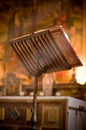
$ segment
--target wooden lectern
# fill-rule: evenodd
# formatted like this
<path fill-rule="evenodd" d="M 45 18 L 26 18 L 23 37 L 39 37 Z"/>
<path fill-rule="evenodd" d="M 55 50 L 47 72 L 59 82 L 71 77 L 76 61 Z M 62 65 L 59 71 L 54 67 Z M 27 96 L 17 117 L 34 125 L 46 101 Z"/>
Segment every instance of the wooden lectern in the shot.
<path fill-rule="evenodd" d="M 35 77 L 34 93 L 33 102 L 32 117 L 31 122 L 32 120 L 32 125 L 31 129 L 38 129 L 36 128 L 37 118 L 37 112 L 36 114 L 37 108 L 37 95 L 38 81 L 38 77 L 44 73 L 50 73 L 58 71 L 67 70 L 71 69 L 73 67 L 81 66 L 82 64 L 76 53 L 73 48 L 70 41 L 65 32 L 62 26 L 57 26 L 50 28 L 32 33 L 27 35 L 22 36 L 11 40 L 10 43 L 12 47 L 17 54 L 20 59 L 24 65 L 27 70 L 29 74 L 30 75 Z"/>

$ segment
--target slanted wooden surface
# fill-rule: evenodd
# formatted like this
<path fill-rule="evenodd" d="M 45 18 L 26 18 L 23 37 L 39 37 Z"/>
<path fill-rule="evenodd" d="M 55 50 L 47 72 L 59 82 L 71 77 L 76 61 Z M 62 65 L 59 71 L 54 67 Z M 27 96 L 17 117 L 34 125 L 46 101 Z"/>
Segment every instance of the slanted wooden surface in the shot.
<path fill-rule="evenodd" d="M 32 33 L 32 34 L 25 35 L 11 40 L 10 43 L 13 48 L 17 54 L 19 58 L 21 60 L 28 72 L 31 76 L 40 75 L 43 73 L 48 73 L 65 70 L 71 69 L 73 67 L 81 66 L 82 64 L 76 53 L 73 48 L 70 41 L 65 32 L 62 26 L 57 26 L 47 29 Z M 37 66 L 38 64 L 38 68 Z"/>

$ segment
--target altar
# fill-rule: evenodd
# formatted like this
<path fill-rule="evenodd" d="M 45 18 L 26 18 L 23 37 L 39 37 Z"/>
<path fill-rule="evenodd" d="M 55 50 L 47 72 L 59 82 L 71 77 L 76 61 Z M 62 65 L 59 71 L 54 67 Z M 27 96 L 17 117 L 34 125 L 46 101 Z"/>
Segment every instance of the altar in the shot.
<path fill-rule="evenodd" d="M 37 123 L 37 128 L 40 130 L 47 130 L 45 129 L 54 130 L 52 129 L 61 130 L 85 130 L 86 128 L 86 102 L 82 100 L 70 97 L 64 96 L 38 96 L 37 99 L 37 118 L 38 116 Z M 33 97 L 31 96 L 1 96 L 0 99 L 0 129 L 9 130 L 28 130 L 31 128 L 31 124 L 32 108 Z"/>

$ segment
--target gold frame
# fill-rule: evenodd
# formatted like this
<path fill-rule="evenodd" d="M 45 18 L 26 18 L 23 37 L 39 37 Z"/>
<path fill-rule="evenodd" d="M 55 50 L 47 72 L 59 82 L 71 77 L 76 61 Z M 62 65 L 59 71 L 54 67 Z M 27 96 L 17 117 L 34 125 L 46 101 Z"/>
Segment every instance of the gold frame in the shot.
<path fill-rule="evenodd" d="M 30 108 L 29 108 L 27 109 L 26 110 L 26 121 L 30 121 L 31 119 L 32 113 Z"/>
<path fill-rule="evenodd" d="M 5 108 L 0 108 L 0 120 L 4 120 L 5 116 Z"/>
<path fill-rule="evenodd" d="M 49 102 L 51 101 L 45 102 L 42 104 L 42 110 L 41 121 L 42 119 L 41 125 L 44 129 L 45 127 L 50 128 L 58 128 L 58 129 L 62 128 L 62 125 L 63 125 L 64 129 L 65 130 L 67 130 L 67 119 L 68 121 L 67 115 L 67 111 L 68 109 L 67 104 L 67 100 L 63 100 L 55 101 L 55 99 L 53 103 L 53 101 Z M 63 124 L 62 124 L 58 125 L 60 123 L 61 123 L 64 122 L 64 126 Z M 52 125 L 53 123 L 53 127 Z"/>

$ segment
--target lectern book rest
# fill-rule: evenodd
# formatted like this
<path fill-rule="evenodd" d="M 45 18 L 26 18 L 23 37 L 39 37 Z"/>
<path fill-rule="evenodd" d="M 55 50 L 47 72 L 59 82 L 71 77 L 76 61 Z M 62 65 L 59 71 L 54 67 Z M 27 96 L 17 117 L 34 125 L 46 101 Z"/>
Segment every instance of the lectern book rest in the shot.
<path fill-rule="evenodd" d="M 34 92 L 33 99 L 33 104 L 32 115 L 31 122 L 32 120 L 32 125 L 31 129 L 34 130 L 38 129 L 37 128 L 36 126 L 37 120 L 37 95 L 38 81 L 38 77 L 44 73 L 48 73 L 65 70 L 71 69 L 73 67 L 81 66 L 82 64 L 76 53 L 71 45 L 70 41 L 67 36 L 62 26 L 57 26 L 51 28 L 36 32 L 26 35 L 13 39 L 10 42 L 11 45 L 17 54 L 18 56 L 21 60 L 28 72 L 30 76 L 34 76 L 35 78 Z"/>
<path fill-rule="evenodd" d="M 56 26 L 54 27 L 42 30 L 29 34 L 19 37 L 15 38 L 10 41 L 10 43 L 14 50 L 17 54 L 19 58 L 22 62 L 30 75 L 31 76 L 33 76 L 37 74 L 40 75 L 43 73 L 48 73 L 65 70 L 71 69 L 73 67 L 81 66 L 82 64 L 76 53 L 73 48 L 69 39 L 64 30 L 62 26 Z M 38 64 L 38 70 L 37 68 L 36 64 L 37 66 Z"/>

